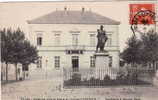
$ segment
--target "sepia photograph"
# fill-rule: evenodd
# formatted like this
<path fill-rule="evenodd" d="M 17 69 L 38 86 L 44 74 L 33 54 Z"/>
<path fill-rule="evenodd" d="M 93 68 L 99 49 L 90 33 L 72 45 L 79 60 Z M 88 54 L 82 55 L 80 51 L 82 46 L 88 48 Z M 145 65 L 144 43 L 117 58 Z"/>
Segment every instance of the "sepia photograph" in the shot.
<path fill-rule="evenodd" d="M 29 1 L 15 1 L 11 0 L 6 1 L 4 0 L 0 2 L 0 21 L 1 71 L 1 100 L 158 100 L 158 0 L 54 0 L 47 1 L 41 0 Z"/>

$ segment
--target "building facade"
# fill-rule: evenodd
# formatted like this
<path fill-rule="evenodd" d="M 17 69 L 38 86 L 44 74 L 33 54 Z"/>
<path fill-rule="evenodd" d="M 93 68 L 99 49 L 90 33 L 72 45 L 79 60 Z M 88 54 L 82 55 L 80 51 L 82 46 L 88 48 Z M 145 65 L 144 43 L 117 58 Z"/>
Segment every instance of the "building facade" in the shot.
<path fill-rule="evenodd" d="M 39 68 L 48 69 L 59 69 L 64 67 L 65 68 L 91 68 L 95 67 L 95 59 L 94 54 L 96 49 L 97 39 L 97 29 L 99 29 L 101 24 L 102 26 L 103 24 L 105 30 L 108 37 L 108 41 L 105 45 L 105 51 L 106 49 L 109 53 L 109 67 L 119 67 L 119 38 L 118 27 L 120 23 L 116 21 L 106 17 L 98 14 L 91 11 L 85 11 L 84 7 L 82 10 L 75 11 L 67 10 L 67 8 L 63 9 L 65 10 L 59 11 L 55 11 L 43 16 L 28 21 L 29 29 L 29 38 L 35 46 L 37 46 L 38 51 L 39 55 L 39 59 L 37 63 L 37 67 Z"/>

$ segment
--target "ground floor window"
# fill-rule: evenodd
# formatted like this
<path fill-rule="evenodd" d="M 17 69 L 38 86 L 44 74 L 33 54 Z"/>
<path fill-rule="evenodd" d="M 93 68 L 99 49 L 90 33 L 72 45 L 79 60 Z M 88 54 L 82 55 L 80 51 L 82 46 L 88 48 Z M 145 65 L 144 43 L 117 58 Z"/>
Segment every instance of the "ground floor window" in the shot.
<path fill-rule="evenodd" d="M 158 62 L 156 62 L 156 70 L 158 70 Z"/>
<path fill-rule="evenodd" d="M 22 71 L 29 71 L 29 68 L 27 64 L 23 64 L 22 67 Z"/>
<path fill-rule="evenodd" d="M 79 57 L 77 56 L 72 56 L 72 65 L 73 71 L 78 71 L 79 69 Z"/>
<path fill-rule="evenodd" d="M 94 56 L 90 56 L 90 67 L 93 67 L 91 68 L 95 67 L 95 57 Z"/>
<path fill-rule="evenodd" d="M 42 68 L 42 57 L 40 56 L 37 61 L 37 68 Z"/>
<path fill-rule="evenodd" d="M 112 67 L 112 56 L 110 56 L 109 59 L 109 67 Z"/>
<path fill-rule="evenodd" d="M 54 59 L 55 64 L 55 68 L 59 68 L 60 66 L 60 56 L 55 56 Z"/>

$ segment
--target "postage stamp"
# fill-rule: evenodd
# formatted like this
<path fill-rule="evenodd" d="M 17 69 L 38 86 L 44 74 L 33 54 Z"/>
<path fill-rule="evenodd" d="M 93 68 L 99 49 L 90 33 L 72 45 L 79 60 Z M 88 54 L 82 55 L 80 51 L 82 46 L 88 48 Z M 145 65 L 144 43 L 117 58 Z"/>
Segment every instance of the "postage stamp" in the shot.
<path fill-rule="evenodd" d="M 158 98 L 158 20 L 158 0 L 79 0 L 75 0 L 35 1 L 6 1 L 0 2 L 0 18 L 1 50 L 1 99 L 4 100 L 157 100 Z"/>
<path fill-rule="evenodd" d="M 155 23 L 156 23 L 155 20 L 156 22 L 155 15 L 155 5 L 153 4 L 130 4 L 130 20 L 131 28 L 134 34 L 136 33 L 134 32 L 144 33 L 142 32 L 147 32 L 153 28 Z"/>

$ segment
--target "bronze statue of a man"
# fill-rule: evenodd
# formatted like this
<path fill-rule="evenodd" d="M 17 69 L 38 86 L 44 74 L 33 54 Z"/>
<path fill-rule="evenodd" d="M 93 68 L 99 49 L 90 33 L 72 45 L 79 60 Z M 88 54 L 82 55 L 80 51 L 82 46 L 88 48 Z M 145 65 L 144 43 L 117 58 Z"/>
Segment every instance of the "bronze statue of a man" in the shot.
<path fill-rule="evenodd" d="M 97 35 L 98 41 L 96 49 L 96 52 L 98 52 L 98 48 L 100 48 L 100 52 L 104 52 L 104 47 L 106 42 L 108 38 L 106 34 L 105 30 L 103 30 L 103 25 L 101 25 L 99 30 L 98 28 L 97 30 L 98 34 Z"/>

